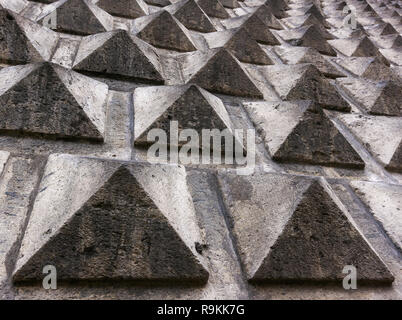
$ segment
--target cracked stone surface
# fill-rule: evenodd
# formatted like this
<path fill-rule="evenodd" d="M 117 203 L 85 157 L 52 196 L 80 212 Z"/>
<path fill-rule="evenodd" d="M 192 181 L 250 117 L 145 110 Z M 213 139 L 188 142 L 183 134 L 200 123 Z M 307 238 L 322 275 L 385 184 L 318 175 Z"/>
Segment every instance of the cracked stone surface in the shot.
<path fill-rule="evenodd" d="M 402 116 L 401 112 L 402 62 L 402 4 L 397 0 L 39 0 L 0 0 L 0 299 L 392 299 L 402 299 Z M 169 122 L 178 121 L 178 136 L 205 130 L 227 130 L 224 141 L 199 146 L 189 136 L 176 141 Z M 43 266 L 53 264 L 58 273 L 58 290 L 42 289 Z M 356 266 L 358 290 L 343 290 L 344 266 Z M 193 163 L 172 153 L 176 150 L 208 152 L 205 163 Z M 164 129 L 168 136 L 164 148 L 157 149 L 148 136 L 152 129 Z M 344 6 L 348 4 L 356 18 L 356 28 L 345 23 Z M 240 152 L 228 154 L 225 150 L 234 141 Z M 149 158 L 149 151 L 159 155 L 166 149 L 168 158 Z"/>

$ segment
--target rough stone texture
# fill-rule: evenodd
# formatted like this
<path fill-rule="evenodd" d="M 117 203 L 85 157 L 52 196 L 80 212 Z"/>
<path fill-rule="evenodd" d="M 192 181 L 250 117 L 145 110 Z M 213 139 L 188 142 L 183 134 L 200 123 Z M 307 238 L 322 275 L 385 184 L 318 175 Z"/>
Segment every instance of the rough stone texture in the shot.
<path fill-rule="evenodd" d="M 0 61 L 7 63 L 19 64 L 31 62 L 37 62 L 50 59 L 51 54 L 51 50 L 57 45 L 58 35 L 50 30 L 41 27 L 35 24 L 30 21 L 12 13 L 12 12 L 4 9 L 0 9 Z"/>
<path fill-rule="evenodd" d="M 38 133 L 48 135 L 55 135 L 59 137 L 68 137 L 87 138 L 103 140 L 105 121 L 105 107 L 107 92 L 107 86 L 94 80 L 73 73 L 58 66 L 47 63 L 29 64 L 25 67 L 16 66 L 1 70 L 2 77 L 0 102 L 2 106 L 0 110 L 0 129 L 6 131 L 28 133 Z M 86 92 L 92 91 L 92 100 L 88 97 L 83 104 L 77 96 L 82 95 L 79 85 L 87 85 Z M 6 80 L 6 76 L 11 76 L 11 83 Z"/>
<path fill-rule="evenodd" d="M 141 18 L 135 21 L 135 28 L 139 30 L 137 36 L 142 39 L 157 47 L 175 50 L 184 52 L 195 51 L 196 48 L 187 29 L 174 17 L 167 11 L 163 10 L 156 13 L 152 16 L 147 16 L 142 19 Z"/>
<path fill-rule="evenodd" d="M 212 32 L 216 31 L 215 27 L 210 19 L 200 7 L 195 0 L 183 0 L 185 1 L 180 1 L 170 6 L 163 8 L 173 14 L 174 14 L 175 18 L 179 20 L 186 28 L 194 30 L 201 32 Z"/>
<path fill-rule="evenodd" d="M 146 3 L 141 0 L 123 0 L 119 1 L 109 0 L 99 0 L 96 4 L 101 8 L 107 12 L 112 15 L 117 16 L 128 18 L 136 18 L 148 14 L 148 7 Z"/>
<path fill-rule="evenodd" d="M 106 74 L 112 76 L 118 76 L 162 82 L 165 81 L 160 73 L 160 68 L 157 55 L 153 49 L 146 43 L 122 30 L 118 30 L 85 37 L 82 40 L 75 58 L 73 69 L 79 71 L 93 72 Z"/>
<path fill-rule="evenodd" d="M 22 245 L 21 253 L 13 277 L 15 281 L 40 280 L 42 275 L 42 266 L 51 264 L 57 266 L 59 280 L 127 280 L 148 282 L 152 281 L 195 282 L 205 282 L 208 278 L 208 274 L 179 236 L 159 208 L 147 193 L 138 178 L 138 174 L 147 175 L 146 169 L 139 173 L 139 165 L 132 174 L 129 167 L 120 166 L 107 180 L 72 216 L 58 218 L 65 219 L 62 225 L 58 222 L 57 228 L 45 223 L 42 219 L 44 203 L 37 199 Z M 36 239 L 38 223 L 42 222 L 41 226 L 43 234 L 41 239 Z M 49 188 L 49 181 L 44 180 L 40 189 Z M 41 198 L 46 200 L 46 193 L 42 193 Z M 38 247 L 38 240 L 44 245 Z"/>
<path fill-rule="evenodd" d="M 284 65 L 267 66 L 264 71 L 272 82 L 272 84 L 282 99 L 287 100 L 296 100 L 313 99 L 322 105 L 328 108 L 343 111 L 351 110 L 349 106 L 332 85 L 313 64 L 299 64 L 290 66 Z"/>
<path fill-rule="evenodd" d="M 256 126 L 262 130 L 266 145 L 275 160 L 285 162 L 303 162 L 317 164 L 324 164 L 336 166 L 347 166 L 359 168 L 363 167 L 364 163 L 357 153 L 325 114 L 319 105 L 316 105 L 310 101 L 302 101 L 296 104 L 288 103 L 252 103 L 245 105 L 252 119 Z"/>
<path fill-rule="evenodd" d="M 213 48 L 224 47 L 230 51 L 238 60 L 247 63 L 255 64 L 268 65 L 273 64 L 271 60 L 264 51 L 253 38 L 249 32 L 244 28 L 239 28 L 220 32 L 212 33 L 205 36 L 205 38 L 208 44 L 209 48 Z"/>
<path fill-rule="evenodd" d="M 234 136 L 234 127 L 224 105 L 220 99 L 204 90 L 194 85 L 187 85 L 178 87 L 171 86 L 167 87 L 159 87 L 137 88 L 134 93 L 133 97 L 135 109 L 134 117 L 135 121 L 134 128 L 135 128 L 134 137 L 136 143 L 147 143 L 147 135 L 151 129 L 163 129 L 169 138 L 171 134 L 170 129 L 170 121 L 178 121 L 178 132 L 179 136 L 184 129 L 194 129 L 198 134 L 202 142 L 202 130 L 217 129 L 221 131 L 227 129 Z M 185 141 L 177 141 L 181 146 Z"/>
<path fill-rule="evenodd" d="M 47 10 L 36 20 L 40 23 L 43 23 L 43 20 L 50 14 L 55 11 L 57 12 L 57 25 L 56 30 L 62 32 L 83 35 L 93 34 L 101 32 L 109 31 L 113 29 L 113 17 L 95 5 L 89 0 L 61 0 L 48 6 L 45 10 Z"/>
<path fill-rule="evenodd" d="M 402 9 L 396 0 L 144 0 L 121 1 L 89 0 L 0 0 L 0 18 L 0 199 L 0 299 L 402 299 L 402 266 L 400 206 L 402 178 L 402 132 L 399 99 L 402 80 Z M 147 163 L 150 144 L 138 143 L 138 132 L 143 135 L 153 127 L 166 127 L 171 117 L 179 121 L 180 129 L 228 128 L 244 147 L 243 157 L 255 154 L 255 167 L 251 157 L 246 164 L 214 163 L 178 163 L 170 152 L 168 164 Z M 43 263 L 55 263 L 60 276 L 57 290 L 44 290 L 41 285 Z M 358 290 L 342 289 L 343 264 L 357 264 Z M 357 29 L 345 25 L 343 8 L 346 4 L 355 8 Z M 246 130 L 255 130 L 255 152 L 247 150 Z M 56 26 L 42 23 L 56 13 Z M 236 129 L 243 130 L 244 137 L 236 136 Z"/>

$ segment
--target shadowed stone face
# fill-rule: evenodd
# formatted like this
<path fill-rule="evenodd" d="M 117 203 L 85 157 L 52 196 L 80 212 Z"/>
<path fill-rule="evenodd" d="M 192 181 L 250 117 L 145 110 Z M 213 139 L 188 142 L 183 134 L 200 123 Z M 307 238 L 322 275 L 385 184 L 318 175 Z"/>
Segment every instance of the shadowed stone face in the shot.
<path fill-rule="evenodd" d="M 378 257 L 371 249 L 367 243 L 325 191 L 317 182 L 313 182 L 301 201 L 279 237 L 253 278 L 252 281 L 290 281 L 294 280 L 331 281 L 342 280 L 345 275 L 341 273 L 345 265 L 354 265 L 358 271 L 358 279 L 363 282 L 376 281 L 393 282 L 393 277 Z"/>
<path fill-rule="evenodd" d="M 32 71 L 2 95 L 0 97 L 0 129 L 7 131 L 53 135 L 61 137 L 76 137 L 89 138 L 99 140 L 103 139 L 102 134 L 91 121 L 81 106 L 67 88 L 51 64 L 45 63 L 35 65 Z"/>
<path fill-rule="evenodd" d="M 319 164 L 326 164 L 335 166 L 364 167 L 364 163 L 360 157 L 344 137 L 325 115 L 318 105 L 315 109 L 311 108 L 304 113 L 300 122 L 292 131 L 276 153 L 272 156 L 275 160 L 287 162 L 303 162 Z"/>
<path fill-rule="evenodd" d="M 118 280 L 143 281 L 206 282 L 208 278 L 208 272 L 202 267 L 171 226 L 169 222 L 126 167 L 121 167 L 112 176 L 36 254 L 17 272 L 14 278 L 16 281 L 35 280 L 42 279 L 42 268 L 46 265 L 56 265 L 58 278 L 62 280 Z"/>
<path fill-rule="evenodd" d="M 0 61 L 5 62 L 20 63 L 24 63 L 35 60 L 38 61 L 42 59 L 39 54 L 34 48 L 27 37 L 23 32 L 17 23 L 14 17 L 6 10 L 0 8 Z"/>

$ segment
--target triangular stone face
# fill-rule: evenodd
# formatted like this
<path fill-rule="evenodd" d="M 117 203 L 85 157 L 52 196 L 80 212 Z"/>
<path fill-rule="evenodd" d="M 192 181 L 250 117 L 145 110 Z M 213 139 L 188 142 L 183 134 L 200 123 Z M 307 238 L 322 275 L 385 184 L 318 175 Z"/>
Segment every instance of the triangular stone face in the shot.
<path fill-rule="evenodd" d="M 390 283 L 395 279 L 385 265 L 348 218 L 318 181 L 313 181 L 307 190 L 273 246 L 269 250 L 268 254 L 251 280 L 257 282 L 279 281 L 284 282 L 302 281 L 327 282 L 341 281 L 346 276 L 342 272 L 346 265 L 351 265 L 357 268 L 357 282 L 385 282 Z"/>
<path fill-rule="evenodd" d="M 338 79 L 339 84 L 361 104 L 370 114 L 379 115 L 398 116 L 402 116 L 402 108 L 400 102 L 402 99 L 402 89 L 401 85 L 393 81 L 389 81 L 373 82 L 362 79 L 350 78 Z"/>
<path fill-rule="evenodd" d="M 190 80 L 189 82 L 197 84 L 202 87 L 214 92 L 237 95 L 238 96 L 263 97 L 262 94 L 249 77 L 246 70 L 241 65 L 234 56 L 232 56 L 226 49 L 222 49 L 213 55 L 213 56 Z"/>
<path fill-rule="evenodd" d="M 191 129 L 196 130 L 200 138 L 200 142 L 202 145 L 202 130 L 207 129 L 217 129 L 221 131 L 228 129 L 233 133 L 234 127 L 224 105 L 221 100 L 204 90 L 194 85 L 176 87 L 166 87 L 165 95 L 172 93 L 173 99 L 173 103 L 159 100 L 155 105 L 149 105 L 149 100 L 153 101 L 153 96 L 158 96 L 164 88 L 138 88 L 134 94 L 135 114 L 135 143 L 147 144 L 147 135 L 150 130 L 155 129 L 163 129 L 169 138 L 171 134 L 170 129 L 171 121 L 178 121 L 178 133 L 185 129 Z M 179 144 L 184 144 L 184 142 L 179 142 Z"/>
<path fill-rule="evenodd" d="M 11 77 L 17 81 L 0 96 L 0 129 L 9 132 L 18 132 L 34 134 L 41 134 L 60 137 L 70 137 L 103 140 L 105 116 L 104 103 L 100 97 L 97 103 L 87 105 L 80 103 L 70 91 L 75 89 L 64 82 L 68 81 L 78 83 L 80 79 L 58 66 L 47 63 L 23 66 L 1 70 L 5 77 Z M 80 85 L 91 85 L 91 82 L 99 82 L 85 78 L 85 84 L 81 81 Z"/>
<path fill-rule="evenodd" d="M 89 0 L 68 0 L 64 2 L 60 1 L 60 3 L 55 9 L 57 13 L 57 31 L 81 35 L 86 35 L 99 33 L 112 30 L 113 28 L 113 17 L 98 7 Z M 42 24 L 44 19 L 48 14 L 44 17 L 40 17 L 38 22 Z"/>
<path fill-rule="evenodd" d="M 191 39 L 191 36 L 184 26 L 167 11 L 163 10 L 159 13 L 156 13 L 154 18 L 137 34 L 138 37 L 151 44 L 157 47 L 174 50 L 185 52 L 197 50 Z"/>
<path fill-rule="evenodd" d="M 292 130 L 276 152 L 273 155 L 273 159 L 281 162 L 303 162 L 313 164 L 361 168 L 364 168 L 364 162 L 345 138 L 333 124 L 318 105 L 310 104 L 304 112 L 298 124 Z"/>
<path fill-rule="evenodd" d="M 243 62 L 248 63 L 254 64 L 269 65 L 274 64 L 264 51 L 253 38 L 251 34 L 242 27 L 234 31 L 232 36 L 225 45 L 225 48 L 231 51 L 236 58 Z"/>
<path fill-rule="evenodd" d="M 273 12 L 271 8 L 266 5 L 262 5 L 257 9 L 253 15 L 255 15 L 261 19 L 269 28 L 276 29 L 283 29 L 282 25 L 280 23 L 276 17 L 275 17 Z"/>
<path fill-rule="evenodd" d="M 41 280 L 43 266 L 48 265 L 57 266 L 57 276 L 59 280 L 104 280 L 115 281 L 122 280 L 148 282 L 190 282 L 205 283 L 208 279 L 208 273 L 198 261 L 142 186 L 126 167 L 122 166 L 108 180 L 49 240 L 22 265 L 14 272 L 14 281 Z"/>
<path fill-rule="evenodd" d="M 401 142 L 395 152 L 389 163 L 386 167 L 388 170 L 395 171 L 401 173 L 402 173 L 402 142 Z"/>
<path fill-rule="evenodd" d="M 398 33 L 392 25 L 388 23 L 386 23 L 383 27 L 382 25 L 382 30 L 380 34 L 381 35 L 385 35 L 398 34 Z"/>
<path fill-rule="evenodd" d="M 14 16 L 9 11 L 0 8 L 0 61 L 7 63 L 15 63 L 38 62 L 43 60 L 43 59 L 37 50 L 33 46 L 27 36 L 19 26 Z"/>
<path fill-rule="evenodd" d="M 307 47 L 311 47 L 314 48 L 320 52 L 327 55 L 336 56 L 336 52 L 333 49 L 327 42 L 325 38 L 322 34 L 322 31 L 313 25 L 309 26 L 301 27 L 297 29 L 288 30 L 284 31 L 280 31 L 280 34 L 284 39 L 288 41 L 293 45 L 299 45 Z"/>
<path fill-rule="evenodd" d="M 389 68 L 378 60 L 378 58 L 374 57 L 343 57 L 336 59 L 336 63 L 340 64 L 341 66 L 359 77 L 374 80 L 386 80 L 390 79 L 391 73 Z"/>
<path fill-rule="evenodd" d="M 86 72 L 105 73 L 108 75 L 120 76 L 147 80 L 159 82 L 163 83 L 164 80 L 159 71 L 158 60 L 156 54 L 150 46 L 141 40 L 129 35 L 126 31 L 120 30 L 86 37 L 82 39 L 76 58 L 73 69 Z"/>
<path fill-rule="evenodd" d="M 194 0 L 188 0 L 176 11 L 174 15 L 176 19 L 178 19 L 183 25 L 189 29 L 195 30 L 201 32 L 212 32 L 216 31 L 216 30 L 210 19 Z"/>
<path fill-rule="evenodd" d="M 240 6 L 237 0 L 220 0 L 221 4 L 225 7 L 232 9 L 239 8 Z"/>
<path fill-rule="evenodd" d="M 350 107 L 331 84 L 313 64 L 300 64 L 290 66 L 282 65 L 268 66 L 265 71 L 268 78 L 278 92 L 282 99 L 289 100 L 307 100 L 311 99 L 316 101 L 321 105 L 327 108 L 343 111 L 349 111 Z M 294 81 L 289 81 L 290 78 Z"/>
<path fill-rule="evenodd" d="M 277 18 L 282 18 L 286 17 L 286 10 L 289 9 L 289 8 L 285 1 L 283 0 L 268 0 L 263 4 L 266 6 L 273 12 L 274 16 L 279 17 Z"/>
<path fill-rule="evenodd" d="M 251 15 L 242 26 L 244 28 L 248 31 L 249 34 L 253 36 L 255 40 L 264 44 L 275 45 L 279 45 L 280 43 L 268 28 L 268 26 L 256 15 Z"/>
<path fill-rule="evenodd" d="M 379 51 L 378 49 L 371 41 L 367 36 L 361 38 L 343 39 L 329 40 L 328 42 L 336 49 L 347 56 L 364 57 L 376 57 L 383 63 L 389 66 L 389 63 Z"/>
<path fill-rule="evenodd" d="M 113 0 L 100 0 L 95 4 L 110 14 L 116 16 L 127 18 L 131 18 L 133 19 L 148 14 L 148 7 L 143 0 L 121 0 L 117 1 Z"/>
<path fill-rule="evenodd" d="M 224 19 L 230 18 L 230 16 L 219 0 L 198 0 L 197 2 L 200 7 L 208 16 L 217 18 Z"/>
<path fill-rule="evenodd" d="M 321 36 L 326 39 L 329 40 L 335 39 L 335 37 L 327 31 L 327 30 L 324 26 L 315 16 L 311 14 L 306 14 L 308 15 L 299 16 L 295 16 L 283 19 L 288 24 L 292 26 L 299 27 L 314 25 L 318 30 L 319 31 Z"/>
<path fill-rule="evenodd" d="M 274 49 L 280 56 L 283 61 L 288 64 L 296 64 L 309 63 L 314 64 L 321 73 L 327 77 L 332 78 L 345 77 L 345 75 L 336 68 L 329 62 L 316 50 L 312 48 L 300 47 L 287 47 L 279 46 Z"/>

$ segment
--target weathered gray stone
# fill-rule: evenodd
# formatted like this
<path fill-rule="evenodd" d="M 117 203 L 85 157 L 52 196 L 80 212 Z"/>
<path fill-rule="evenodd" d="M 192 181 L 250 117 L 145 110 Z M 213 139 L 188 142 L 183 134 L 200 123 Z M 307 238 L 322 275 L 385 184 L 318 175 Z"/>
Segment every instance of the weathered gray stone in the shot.
<path fill-rule="evenodd" d="M 223 6 L 219 0 L 198 0 L 197 3 L 201 8 L 208 16 L 213 17 L 224 19 L 228 18 L 230 17 L 226 10 Z"/>
<path fill-rule="evenodd" d="M 254 15 L 258 16 L 269 28 L 278 29 L 283 29 L 283 27 L 275 16 L 273 11 L 272 8 L 264 4 L 259 7 L 258 7 L 254 13 Z"/>
<path fill-rule="evenodd" d="M 258 42 L 265 44 L 274 45 L 279 45 L 280 43 L 278 40 L 269 29 L 267 25 L 255 14 L 250 14 L 234 18 L 227 19 L 222 21 L 222 24 L 226 26 L 229 29 L 236 28 L 240 27 L 245 29 L 253 39 L 254 39 Z"/>
<path fill-rule="evenodd" d="M 95 4 L 110 14 L 121 17 L 130 18 L 137 18 L 144 15 L 148 14 L 149 10 L 147 4 L 142 0 L 121 0 L 117 1 L 113 0 L 100 0 Z"/>
<path fill-rule="evenodd" d="M 136 20 L 136 27 L 139 31 L 136 35 L 143 40 L 157 47 L 180 51 L 185 52 L 197 50 L 191 38 L 191 36 L 187 29 L 174 17 L 167 11 L 163 10 L 156 13 Z"/>
<path fill-rule="evenodd" d="M 73 67 L 76 71 L 94 72 L 114 76 L 119 76 L 159 82 L 163 82 L 164 80 L 161 74 L 161 69 L 158 56 L 152 47 L 134 36 L 128 34 L 126 31 L 120 30 L 85 37 L 82 40 L 77 53 Z"/>
<path fill-rule="evenodd" d="M 178 121 L 178 135 L 185 129 L 193 129 L 198 133 L 201 145 L 203 145 L 202 138 L 202 130 L 217 129 L 221 131 L 228 129 L 234 137 L 234 126 L 224 105 L 220 99 L 200 88 L 194 85 L 186 85 L 182 86 L 137 88 L 134 93 L 134 106 L 135 112 L 134 117 L 135 121 L 134 128 L 135 132 L 134 135 L 135 143 L 147 143 L 147 135 L 150 130 L 159 128 L 165 131 L 168 138 L 171 136 L 170 127 L 171 121 Z M 185 141 L 179 142 L 181 146 Z M 241 145 L 243 143 L 237 142 Z"/>
<path fill-rule="evenodd" d="M 274 64 L 264 51 L 253 38 L 253 37 L 245 28 L 241 27 L 236 29 L 231 29 L 224 31 L 214 33 L 210 33 L 204 36 L 208 44 L 209 48 L 215 48 L 224 47 L 228 50 L 239 60 L 246 63 L 266 65 Z"/>
<path fill-rule="evenodd" d="M 401 212 L 402 200 L 402 189 L 400 186 L 382 183 L 376 183 L 364 181 L 351 181 L 351 185 L 354 189 L 356 193 L 367 205 L 375 218 L 382 226 L 395 245 L 399 247 L 402 251 L 402 216 Z"/>
<path fill-rule="evenodd" d="M 346 264 L 358 267 L 358 282 L 391 282 L 395 279 L 384 263 L 364 237 L 344 206 L 329 187 L 322 182 L 295 176 L 257 173 L 251 176 L 241 177 L 231 173 L 226 173 L 219 176 L 221 182 L 224 199 L 230 215 L 232 228 L 248 280 L 255 282 L 336 282 L 341 283 L 345 275 L 341 273 Z"/>
<path fill-rule="evenodd" d="M 362 105 L 370 114 L 379 115 L 402 116 L 402 107 L 400 103 L 402 100 L 402 86 L 393 81 L 387 81 L 375 82 L 367 80 L 354 78 L 337 79 L 337 82 Z"/>
<path fill-rule="evenodd" d="M 46 7 L 43 14 L 39 17 L 37 21 L 42 24 L 44 19 L 55 11 L 57 12 L 57 31 L 82 35 L 87 35 L 113 30 L 113 17 L 88 0 L 60 0 Z"/>
<path fill-rule="evenodd" d="M 402 173 L 402 139 L 401 142 L 396 150 L 389 163 L 386 167 L 388 170 L 395 171 Z"/>
<path fill-rule="evenodd" d="M 336 56 L 336 53 L 333 49 L 327 42 L 324 36 L 322 31 L 314 25 L 309 25 L 311 26 L 306 26 L 295 29 L 279 31 L 279 35 L 285 40 L 289 42 L 290 44 L 303 46 L 310 47 L 314 48 L 320 52 L 327 55 Z"/>
<path fill-rule="evenodd" d="M 56 46 L 58 39 L 57 34 L 47 29 L 41 27 L 32 22 L 4 9 L 0 9 L 0 61 L 8 63 L 18 64 L 30 62 L 37 62 L 50 59 L 53 50 Z"/>
<path fill-rule="evenodd" d="M 335 67 L 315 49 L 306 47 L 289 47 L 279 46 L 275 48 L 275 52 L 279 54 L 282 60 L 287 64 L 298 64 L 309 63 L 314 64 L 321 73 L 327 77 L 332 78 L 345 77 L 345 75 Z"/>
<path fill-rule="evenodd" d="M 375 45 L 371 41 L 368 37 L 364 36 L 363 38 L 337 39 L 327 41 L 336 49 L 345 55 L 351 57 L 351 56 L 360 57 L 376 57 L 383 63 L 389 66 L 389 62 L 384 57 Z"/>
<path fill-rule="evenodd" d="M 305 193 L 284 228 L 281 234 L 270 249 L 268 254 L 251 280 L 256 282 L 273 281 L 301 281 L 305 280 L 316 281 L 330 281 L 341 282 L 344 278 L 343 268 L 347 265 L 353 265 L 358 270 L 357 279 L 360 283 L 369 282 L 393 282 L 394 278 L 384 263 L 378 256 L 349 219 L 318 181 L 314 181 Z"/>
<path fill-rule="evenodd" d="M 247 103 L 245 106 L 256 126 L 262 131 L 267 148 L 270 152 L 274 160 L 281 162 L 288 162 L 317 164 L 333 166 L 360 168 L 364 168 L 364 163 L 358 154 L 325 114 L 321 107 L 310 101 L 302 101 L 297 103 L 271 103 L 265 102 Z"/>
<path fill-rule="evenodd" d="M 18 133 L 44 134 L 49 136 L 83 138 L 103 140 L 105 121 L 105 106 L 108 90 L 107 86 L 94 80 L 49 63 L 40 63 L 1 69 L 0 100 L 0 129 L 5 132 Z M 83 89 L 87 94 L 83 97 Z"/>
<path fill-rule="evenodd" d="M 205 283 L 208 279 L 208 273 L 196 255 L 193 242 L 188 248 L 188 240 L 181 238 L 183 227 L 175 227 L 190 219 L 191 224 L 185 227 L 197 230 L 190 238 L 200 237 L 195 221 L 191 217 L 194 213 L 185 184 L 185 170 L 178 168 L 160 167 L 141 164 L 132 165 L 80 159 L 68 156 L 54 156 L 47 165 L 45 175 L 40 187 L 41 192 L 36 199 L 29 223 L 23 241 L 13 277 L 14 281 L 42 280 L 42 266 L 50 264 L 56 266 L 58 280 L 82 280 L 151 282 L 190 283 Z M 79 189 L 70 190 L 77 196 L 71 198 L 56 187 L 68 183 L 76 185 L 86 180 L 92 182 L 89 190 L 78 196 Z M 177 203 L 169 204 L 161 193 L 177 198 Z M 74 166 L 77 162 L 81 164 L 80 168 L 76 168 L 67 174 L 66 169 Z M 182 221 L 171 222 L 172 217 L 182 215 Z M 59 207 L 56 212 L 50 211 L 51 207 Z M 70 206 L 62 207 L 62 203 L 69 203 Z M 82 172 L 84 166 L 88 171 Z M 154 193 L 157 189 L 160 195 Z"/>
<path fill-rule="evenodd" d="M 213 56 L 209 55 L 208 54 L 209 60 L 197 70 L 191 78 L 189 82 L 197 84 L 202 87 L 211 91 L 216 92 L 241 96 L 258 97 L 262 97 L 262 94 L 252 81 L 247 72 L 238 60 L 230 53 L 225 49 L 216 49 L 218 50 L 213 52 Z M 194 57 L 194 63 L 196 67 L 198 62 L 197 57 Z"/>
<path fill-rule="evenodd" d="M 299 64 L 297 65 L 277 65 L 265 67 L 264 72 L 282 99 L 289 100 L 300 100 L 311 99 L 316 101 L 327 108 L 343 111 L 349 111 L 350 107 L 331 84 L 313 64 Z"/>
<path fill-rule="evenodd" d="M 182 0 L 172 5 L 164 8 L 168 11 L 177 19 L 187 28 L 201 32 L 212 32 L 216 31 L 215 27 L 209 17 L 205 13 L 199 6 L 195 0 Z"/>
<path fill-rule="evenodd" d="M 402 140 L 402 125 L 400 118 L 394 117 L 395 118 L 375 116 L 365 116 L 353 114 L 348 115 L 338 115 L 339 119 L 346 124 L 346 125 L 371 153 L 376 158 L 384 165 L 388 165 L 389 164 L 399 145 Z"/>
<path fill-rule="evenodd" d="M 375 57 L 341 57 L 343 58 L 338 58 L 334 61 L 350 72 L 359 77 L 364 78 L 375 80 L 390 80 L 391 74 L 389 67 L 382 63 Z"/>

